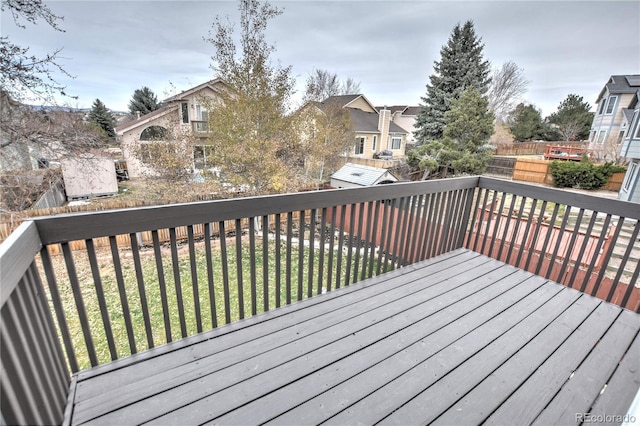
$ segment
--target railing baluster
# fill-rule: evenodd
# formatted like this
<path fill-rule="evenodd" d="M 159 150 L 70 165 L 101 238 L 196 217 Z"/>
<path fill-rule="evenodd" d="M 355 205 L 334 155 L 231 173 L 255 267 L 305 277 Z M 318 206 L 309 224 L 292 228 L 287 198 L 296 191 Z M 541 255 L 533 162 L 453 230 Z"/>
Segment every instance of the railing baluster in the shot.
<path fill-rule="evenodd" d="M 219 223 L 220 244 L 221 256 L 221 263 L 223 282 L 224 311 L 225 319 L 225 324 L 229 324 L 231 321 L 231 312 L 230 289 L 230 285 L 228 261 L 226 234 L 226 226 L 224 221 L 220 221 Z"/>
<path fill-rule="evenodd" d="M 365 204 L 361 202 L 358 206 L 358 217 L 357 230 L 355 234 L 357 238 L 356 240 L 355 255 L 355 259 L 353 271 L 353 278 L 352 282 L 355 283 L 358 281 L 358 272 L 360 269 L 360 261 L 361 241 L 366 239 L 366 237 L 363 237 L 362 230 L 362 226 L 364 218 L 364 212 Z"/>
<path fill-rule="evenodd" d="M 170 316 L 168 305 L 168 298 L 161 252 L 159 239 L 158 230 L 152 230 L 152 237 L 158 280 L 158 284 L 160 292 L 162 305 L 165 330 L 165 334 L 166 342 L 168 343 L 172 341 L 172 336 Z"/>
<path fill-rule="evenodd" d="M 356 204 L 349 204 L 349 226 L 347 244 L 347 249 L 346 270 L 344 278 L 344 285 L 347 286 L 351 283 L 351 275 L 353 252 L 353 246 L 355 222 Z"/>
<path fill-rule="evenodd" d="M 70 282 L 78 315 L 82 330 L 85 344 L 90 361 L 92 366 L 96 366 L 98 363 L 87 315 L 77 275 L 73 258 L 69 244 L 65 242 L 61 244 L 68 275 Z"/>
<path fill-rule="evenodd" d="M 204 239 L 207 274 L 207 280 L 209 296 L 210 311 L 212 328 L 218 327 L 217 316 L 216 299 L 215 292 L 214 273 L 212 260 L 211 237 L 211 224 L 207 222 L 204 225 Z"/>
<path fill-rule="evenodd" d="M 275 216 L 275 304 L 276 308 L 281 307 L 281 214 L 277 213 Z"/>
<path fill-rule="evenodd" d="M 321 217 L 320 231 L 319 246 L 320 247 L 319 254 L 318 268 L 317 281 L 317 295 L 322 293 L 324 274 L 325 247 L 326 232 L 327 212 L 326 206 L 325 208 L 322 208 Z"/>
<path fill-rule="evenodd" d="M 550 240 L 553 234 L 555 228 L 555 224 L 560 205 L 556 202 L 549 223 L 547 233 L 542 247 L 546 250 L 549 245 Z M 541 252 L 539 260 L 534 273 L 537 275 L 540 275 L 540 271 L 544 260 L 546 256 L 546 252 Z M 549 261 L 553 262 L 553 258 Z"/>
<path fill-rule="evenodd" d="M 396 214 L 395 215 L 393 240 L 392 253 L 392 262 L 395 268 L 401 266 L 401 262 L 399 262 L 400 255 L 399 250 L 399 242 L 403 233 L 403 228 L 405 220 L 404 212 L 406 207 L 407 201 L 407 197 L 402 197 L 394 208 Z"/>
<path fill-rule="evenodd" d="M 483 215 L 487 209 L 488 210 L 487 215 L 487 219 L 485 229 L 483 236 L 482 244 L 480 252 L 481 253 L 486 255 L 487 254 L 485 250 L 488 239 L 491 224 L 493 221 L 494 208 L 498 192 L 497 190 L 492 190 L 492 196 L 490 204 L 490 208 L 486 205 L 483 206 Z"/>
<path fill-rule="evenodd" d="M 533 255 L 536 249 L 537 240 L 542 224 L 543 217 L 546 210 L 547 205 L 547 201 L 545 199 L 541 206 L 539 216 L 538 214 L 538 219 L 535 226 L 529 249 L 529 251 L 525 265 L 524 270 L 529 271 L 530 263 L 533 257 Z"/>
<path fill-rule="evenodd" d="M 235 219 L 235 240 L 236 262 L 236 271 L 238 298 L 239 319 L 245 319 L 245 309 L 243 281 L 242 242 L 242 236 L 241 219 Z"/>
<path fill-rule="evenodd" d="M 636 289 L 635 285 L 638 281 L 640 274 L 640 260 L 636 260 L 636 267 L 630 281 L 627 285 L 627 289 L 624 294 L 623 299 L 619 305 L 630 310 L 634 310 L 632 306 L 627 306 L 632 293 Z M 640 302 L 634 311 L 640 314 Z M 638 228 L 639 221 L 637 224 L 636 229 Z"/>
<path fill-rule="evenodd" d="M 336 275 L 335 288 L 338 289 L 341 287 L 342 269 L 343 241 L 344 243 L 344 231 L 346 215 L 346 205 L 340 205 L 340 220 L 339 222 L 340 226 L 338 240 L 338 250 L 336 266 Z"/>
<path fill-rule="evenodd" d="M 559 275 L 558 283 L 564 283 L 563 277 L 566 271 L 568 265 L 571 259 L 571 255 L 575 244 L 584 213 L 584 209 L 581 208 L 578 213 L 578 217 L 574 226 L 569 245 L 566 250 L 565 258 L 562 265 Z M 576 269 L 579 265 L 580 259 L 576 259 L 575 265 Z M 569 286 L 572 284 L 568 281 L 565 285 Z"/>
<path fill-rule="evenodd" d="M 177 247 L 176 229 L 172 227 L 173 228 L 169 228 L 170 242 L 172 264 L 174 281 L 174 286 L 176 294 L 177 305 L 181 332 L 182 339 L 188 335 L 187 331 L 186 322 L 183 299 L 179 263 L 179 257 Z"/>
<path fill-rule="evenodd" d="M 601 268 L 591 293 L 592 295 L 596 296 L 598 291 L 606 272 L 607 266 L 608 265 L 615 248 L 615 244 L 619 236 L 624 225 L 625 218 L 619 216 L 618 222 L 614 231 L 614 234 L 609 245 L 609 247 L 603 261 L 603 267 Z"/>
<path fill-rule="evenodd" d="M 256 251 L 255 237 L 255 228 L 254 217 L 249 217 L 249 222 L 250 264 L 250 284 L 251 306 L 251 314 L 256 316 L 257 312 L 257 281 L 256 260 L 256 256 L 255 249 Z"/>
<path fill-rule="evenodd" d="M 401 209 L 402 215 L 402 220 L 400 228 L 400 238 L 398 248 L 393 250 L 397 255 L 396 259 L 396 263 L 400 266 L 404 266 L 407 262 L 406 257 L 406 243 L 408 235 L 408 229 L 409 223 L 412 197 L 410 196 L 405 198 L 404 205 Z"/>
<path fill-rule="evenodd" d="M 332 209 L 329 236 L 329 251 L 328 255 L 327 278 L 327 291 L 331 291 L 333 282 L 333 277 L 334 251 L 334 242 L 336 226 L 337 207 L 333 205 Z"/>
<path fill-rule="evenodd" d="M 496 219 L 494 225 L 493 233 L 491 239 L 491 243 L 490 254 L 493 254 L 493 249 L 495 248 L 498 231 L 502 218 L 502 214 L 504 207 L 506 195 L 503 191 L 500 198 L 500 204 L 496 215 Z"/>
<path fill-rule="evenodd" d="M 371 253 L 373 253 L 375 245 L 375 237 L 371 235 L 372 229 L 372 223 L 374 223 L 373 212 L 374 202 L 370 200 L 367 204 L 367 216 L 366 224 L 365 235 L 363 239 L 365 243 L 364 246 L 364 251 L 362 259 L 362 268 L 360 278 L 360 280 L 364 280 L 366 277 L 368 268 L 371 263 L 370 260 L 372 260 Z"/>
<path fill-rule="evenodd" d="M 521 268 L 520 264 L 521 264 L 522 257 L 526 248 L 526 243 L 530 230 L 538 200 L 536 199 L 532 199 L 532 204 L 528 216 L 524 232 L 521 239 L 520 245 L 520 249 L 518 252 L 517 258 L 515 266 Z"/>
<path fill-rule="evenodd" d="M 484 216 L 490 190 L 488 189 L 479 189 L 477 200 L 478 201 L 483 198 L 482 204 L 480 206 L 477 202 L 474 215 L 478 216 L 476 234 L 472 250 L 477 252 L 477 248 L 479 241 L 479 239 L 481 232 L 482 223 Z M 485 192 L 484 193 L 484 197 L 481 197 L 481 191 Z"/>
<path fill-rule="evenodd" d="M 304 292 L 303 288 L 304 274 L 304 263 L 305 223 L 305 210 L 299 212 L 299 218 L 298 241 L 298 253 L 297 282 L 297 300 L 300 301 L 303 299 Z"/>
<path fill-rule="evenodd" d="M 600 256 L 600 252 L 605 240 L 606 240 L 610 223 L 612 216 L 611 214 L 607 214 L 603 223 L 601 232 L 599 237 L 595 248 L 593 251 L 594 254 L 588 268 L 581 286 L 579 291 L 585 292 L 588 284 L 589 284 L 590 278 L 595 267 L 598 262 Z M 597 211 L 593 213 L 597 218 Z M 603 267 L 606 268 L 606 265 Z"/>
<path fill-rule="evenodd" d="M 498 252 L 496 259 L 498 260 L 502 260 L 502 254 L 505 243 L 508 237 L 508 232 L 511 225 L 513 212 L 515 205 L 516 200 L 516 196 L 512 194 L 510 205 L 508 212 L 507 217 L 502 236 Z"/>
<path fill-rule="evenodd" d="M 510 264 L 511 256 L 515 247 L 515 243 L 517 239 L 520 226 L 522 219 L 523 213 L 526 206 L 526 197 L 521 197 L 520 205 L 518 210 L 518 214 L 509 246 L 505 263 Z M 519 249 L 522 250 L 522 247 Z"/>
<path fill-rule="evenodd" d="M 308 263 L 307 286 L 307 297 L 312 297 L 313 295 L 314 264 L 315 260 L 315 241 L 316 217 L 317 212 L 316 209 L 311 209 L 310 214 L 310 224 L 309 247 Z"/>
<path fill-rule="evenodd" d="M 424 223 L 423 221 L 422 214 L 424 210 L 424 194 L 420 194 L 417 198 L 416 203 L 416 208 L 414 212 L 413 219 L 412 221 L 414 225 L 410 236 L 411 240 L 411 243 L 409 247 L 410 257 L 411 264 L 419 261 L 418 251 L 420 246 L 419 242 L 422 236 L 423 227 Z"/>
<path fill-rule="evenodd" d="M 152 329 L 148 304 L 146 296 L 145 286 L 142 269 L 136 233 L 130 233 L 129 235 L 135 271 L 142 311 L 148 348 L 154 348 L 154 343 Z M 90 241 L 93 246 L 93 240 L 87 240 L 87 249 Z M 95 277 L 93 282 L 96 282 Z"/>
<path fill-rule="evenodd" d="M 193 225 L 187 225 L 187 235 L 188 241 L 191 272 L 191 276 L 193 292 L 194 307 L 197 333 L 201 333 L 203 331 L 201 310 L 198 280 L 197 263 L 195 247 L 195 243 Z M 143 308 L 143 312 L 147 310 Z"/>
<path fill-rule="evenodd" d="M 454 204 L 454 211 L 451 228 L 451 234 L 446 249 L 449 251 L 454 250 L 459 247 L 460 234 L 463 227 L 463 218 L 466 214 L 467 196 L 467 190 L 455 190 L 456 194 L 456 198 Z"/>
<path fill-rule="evenodd" d="M 420 216 L 420 226 L 419 235 L 417 243 L 416 252 L 417 260 L 424 260 L 426 255 L 427 244 L 426 243 L 428 228 L 428 219 L 429 207 L 431 203 L 432 194 L 426 194 L 422 202 L 422 208 Z"/>
<path fill-rule="evenodd" d="M 94 244 L 92 239 L 86 239 L 85 244 L 89 262 L 92 273 L 93 280 L 104 329 L 110 354 L 111 360 L 115 360 L 118 359 L 117 349 L 116 348 L 108 310 L 104 295 L 104 291 L 101 278 L 95 250 Z"/>
<path fill-rule="evenodd" d="M 112 256 L 112 260 L 116 278 L 124 321 L 127 334 L 129 347 L 131 354 L 135 354 L 137 351 L 134 332 L 126 289 L 126 285 L 124 281 L 116 237 L 111 235 L 109 239 Z"/>
<path fill-rule="evenodd" d="M 40 256 L 47 281 L 47 284 L 54 308 L 56 319 L 62 338 L 65 349 L 66 356 L 70 367 L 73 373 L 79 371 L 76 355 L 73 346 L 70 335 L 64 308 L 63 307 L 58 289 L 53 267 L 47 246 L 43 246 L 40 251 Z"/>
<path fill-rule="evenodd" d="M 268 215 L 262 215 L 262 240 L 263 256 L 262 260 L 263 282 L 263 308 L 265 312 L 269 311 L 269 241 L 269 219 Z"/>
<path fill-rule="evenodd" d="M 558 254 L 558 252 L 562 242 L 562 236 L 564 233 L 572 207 L 567 205 L 564 213 L 560 228 L 558 231 L 557 240 L 554 249 L 553 253 L 550 259 L 549 265 L 546 272 L 545 277 L 549 279 Z M 558 277 L 561 275 L 558 275 L 555 280 L 559 283 Z"/>
<path fill-rule="evenodd" d="M 454 201 L 455 199 L 455 193 L 456 192 L 452 191 L 445 192 L 446 199 L 444 217 L 442 232 L 439 242 L 438 255 L 445 253 L 447 249 L 447 246 L 450 240 L 451 230 L 451 224 L 453 211 L 455 207 Z"/>
<path fill-rule="evenodd" d="M 286 256 L 286 303 L 287 305 L 291 304 L 292 294 L 291 296 L 292 276 L 292 247 L 293 219 L 292 212 L 287 212 L 287 233 Z"/>
<path fill-rule="evenodd" d="M 378 255 L 376 269 L 376 275 L 380 275 L 383 258 L 386 254 L 383 248 L 388 237 L 386 236 L 390 233 L 389 224 L 389 211 L 387 203 L 383 199 L 381 202 L 381 206 L 383 210 L 383 216 L 381 224 L 381 235 L 379 247 L 378 251 Z"/>
<path fill-rule="evenodd" d="M 640 220 L 635 222 L 636 223 L 631 236 L 630 241 L 626 249 L 618 269 L 611 288 L 606 300 L 610 302 L 617 286 L 619 285 L 626 266 L 629 261 L 631 253 L 634 248 L 634 246 L 640 232 Z M 635 280 L 631 280 L 625 293 L 621 306 L 625 306 L 632 291 L 635 284 Z M 637 280 L 637 267 L 634 273 Z"/>
<path fill-rule="evenodd" d="M 596 212 L 592 211 L 591 218 L 588 225 L 587 229 L 584 235 L 583 242 L 581 246 L 578 254 L 576 260 L 568 285 L 572 288 L 576 277 L 577 273 L 580 268 L 583 257 L 587 247 L 589 244 L 589 238 L 591 235 L 597 216 Z M 597 253 L 595 253 L 593 257 L 597 257 Z M 577 229 L 580 224 L 576 224 Z"/>

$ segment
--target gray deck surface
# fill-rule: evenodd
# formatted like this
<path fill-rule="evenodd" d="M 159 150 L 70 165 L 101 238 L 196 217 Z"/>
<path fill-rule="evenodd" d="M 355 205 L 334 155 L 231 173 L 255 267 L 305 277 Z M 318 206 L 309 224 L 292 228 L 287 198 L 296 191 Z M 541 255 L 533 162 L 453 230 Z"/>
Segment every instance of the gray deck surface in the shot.
<path fill-rule="evenodd" d="M 72 388 L 73 406 L 68 412 L 73 424 L 200 424 L 204 423 L 225 424 L 426 424 L 576 424 L 576 413 L 625 415 L 640 386 L 640 315 L 467 250 L 461 249 L 350 286 L 78 374 Z"/>

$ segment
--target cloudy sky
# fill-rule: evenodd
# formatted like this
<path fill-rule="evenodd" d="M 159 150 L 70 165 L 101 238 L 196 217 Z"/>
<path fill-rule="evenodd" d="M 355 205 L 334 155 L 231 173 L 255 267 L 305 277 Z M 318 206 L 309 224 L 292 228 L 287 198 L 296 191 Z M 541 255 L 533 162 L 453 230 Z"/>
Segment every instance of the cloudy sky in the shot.
<path fill-rule="evenodd" d="M 485 45 L 484 56 L 496 67 L 510 60 L 522 68 L 530 85 L 524 99 L 541 109 L 544 115 L 550 114 L 569 93 L 579 94 L 593 106 L 599 92 L 611 74 L 640 74 L 640 5 L 639 1 L 367 1 L 272 1 L 285 12 L 270 22 L 267 37 L 277 50 L 273 57 L 284 65 L 291 65 L 300 92 L 308 75 L 318 67 L 361 82 L 361 92 L 376 105 L 419 104 L 434 63 L 455 25 L 471 19 Z M 111 109 L 125 111 L 135 89 L 148 85 L 161 99 L 214 78 L 211 58 L 213 46 L 204 41 L 217 15 L 238 22 L 237 3 L 230 1 L 47 1 L 51 11 L 65 18 L 60 25 L 66 32 L 56 32 L 42 22 L 22 29 L 15 26 L 10 15 L 3 11 L 1 33 L 17 44 L 30 46 L 32 54 L 42 55 L 62 47 L 63 66 L 76 79 L 58 78 L 78 100 L 65 102 L 78 107 L 90 107 L 94 99 L 99 98 Z"/>

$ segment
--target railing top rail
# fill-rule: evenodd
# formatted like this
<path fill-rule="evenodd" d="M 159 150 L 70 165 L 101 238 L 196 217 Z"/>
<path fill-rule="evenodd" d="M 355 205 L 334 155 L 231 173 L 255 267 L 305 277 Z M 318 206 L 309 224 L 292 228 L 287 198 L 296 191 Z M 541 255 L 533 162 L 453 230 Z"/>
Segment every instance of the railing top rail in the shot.
<path fill-rule="evenodd" d="M 484 177 L 480 177 L 479 182 L 479 188 L 483 188 L 502 191 L 517 195 L 538 199 L 590 210 L 621 216 L 627 218 L 636 219 L 640 220 L 640 208 L 638 204 L 617 200 L 550 188 L 520 183 L 499 179 Z"/>
<path fill-rule="evenodd" d="M 51 244 L 104 236 L 110 236 L 150 230 L 266 215 L 271 214 L 313 209 L 370 201 L 392 199 L 415 195 L 473 188 L 478 186 L 478 177 L 464 177 L 451 179 L 420 182 L 407 182 L 368 187 L 330 190 L 210 201 L 161 206 L 147 207 L 34 218 L 43 244 Z"/>
<path fill-rule="evenodd" d="M 38 233 L 36 225 L 33 221 L 25 221 L 0 245 L 0 307 L 4 305 L 22 277 L 33 261 L 36 255 L 42 246 Z"/>

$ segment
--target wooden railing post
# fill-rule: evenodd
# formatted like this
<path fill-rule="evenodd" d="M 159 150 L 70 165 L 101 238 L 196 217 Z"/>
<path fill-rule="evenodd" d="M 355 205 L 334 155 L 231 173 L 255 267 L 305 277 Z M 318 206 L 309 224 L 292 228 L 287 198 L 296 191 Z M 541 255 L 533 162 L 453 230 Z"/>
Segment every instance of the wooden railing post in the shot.
<path fill-rule="evenodd" d="M 2 366 L 0 381 L 0 403 L 2 422 L 8 424 L 57 424 L 62 423 L 70 381 L 67 367 L 57 335 L 36 265 L 35 258 L 42 245 L 34 222 L 29 221 L 24 223 L 0 245 L 0 351 Z"/>

